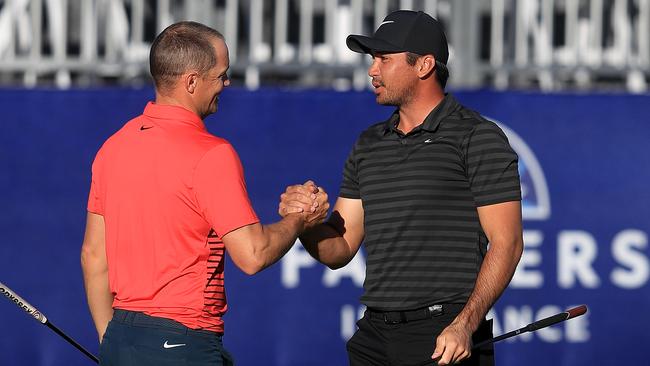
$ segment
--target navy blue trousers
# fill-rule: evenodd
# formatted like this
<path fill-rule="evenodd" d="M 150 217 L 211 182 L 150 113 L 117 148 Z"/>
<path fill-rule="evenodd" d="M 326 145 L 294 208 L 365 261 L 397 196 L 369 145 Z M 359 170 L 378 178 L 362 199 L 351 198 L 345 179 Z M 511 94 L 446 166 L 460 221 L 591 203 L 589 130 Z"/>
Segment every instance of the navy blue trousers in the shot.
<path fill-rule="evenodd" d="M 202 330 L 193 330 L 173 320 L 156 317 L 152 317 L 142 313 L 116 309 L 113 318 L 110 322 L 101 343 L 99 353 L 100 365 L 105 366 L 205 366 L 226 366 L 234 364 L 232 358 L 223 346 L 221 334 Z"/>

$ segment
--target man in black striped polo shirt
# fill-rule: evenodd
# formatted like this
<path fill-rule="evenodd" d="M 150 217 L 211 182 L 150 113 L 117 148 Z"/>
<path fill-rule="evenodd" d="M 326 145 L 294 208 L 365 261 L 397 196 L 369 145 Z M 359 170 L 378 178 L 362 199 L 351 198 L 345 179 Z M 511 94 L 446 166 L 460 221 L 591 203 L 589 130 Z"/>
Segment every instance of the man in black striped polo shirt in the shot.
<path fill-rule="evenodd" d="M 437 364 L 488 365 L 494 363 L 492 347 L 471 352 L 471 343 L 491 337 L 491 325 L 485 321 L 485 315 L 509 283 L 522 252 L 521 197 L 516 155 L 499 127 L 459 104 L 452 96 L 443 92 L 447 77 L 448 45 L 439 21 L 422 12 L 398 11 L 388 15 L 372 37 L 350 35 L 346 42 L 350 49 L 374 57 L 369 70 L 378 103 L 398 107 L 388 120 L 371 126 L 361 134 L 346 161 L 340 194 L 329 220 L 302 235 L 300 239 L 312 256 L 332 268 L 342 267 L 352 259 L 364 240 L 367 253 L 367 266 L 362 301 L 367 307 L 364 317 L 358 322 L 358 330 L 347 344 L 351 365 L 426 365 Z M 311 205 L 308 195 L 318 190 L 310 183 L 289 187 L 282 200 L 280 215 L 290 206 Z"/>

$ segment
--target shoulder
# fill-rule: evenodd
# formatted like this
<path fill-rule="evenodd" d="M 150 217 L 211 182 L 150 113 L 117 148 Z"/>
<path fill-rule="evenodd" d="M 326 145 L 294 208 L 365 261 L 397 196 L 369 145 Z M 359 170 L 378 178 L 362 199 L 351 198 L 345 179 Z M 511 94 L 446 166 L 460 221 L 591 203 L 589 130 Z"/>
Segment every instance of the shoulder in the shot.
<path fill-rule="evenodd" d="M 214 155 L 234 153 L 234 149 L 229 141 L 221 137 L 216 136 L 205 130 L 191 130 L 183 133 L 167 136 L 169 140 L 170 145 L 176 146 L 179 152 L 187 156 L 191 160 L 202 160 L 207 156 L 209 157 Z"/>
<path fill-rule="evenodd" d="M 234 147 L 226 140 L 221 138 L 215 137 L 209 148 L 205 149 L 194 165 L 193 174 L 193 181 L 196 186 L 208 187 L 212 187 L 216 184 L 215 180 L 227 180 L 234 177 L 238 180 L 243 179 L 243 167 L 240 159 Z"/>
<path fill-rule="evenodd" d="M 457 104 L 456 108 L 444 119 L 444 123 L 454 125 L 455 127 L 464 126 L 470 129 L 474 128 L 479 125 L 485 123 L 489 123 L 489 121 L 482 116 L 478 112 L 464 106 L 460 104 Z"/>
<path fill-rule="evenodd" d="M 203 146 L 207 150 L 211 150 L 217 148 L 222 148 L 226 149 L 228 148 L 233 149 L 232 145 L 229 141 L 224 138 L 213 135 L 206 131 L 201 133 L 198 139 Z"/>
<path fill-rule="evenodd" d="M 114 150 L 119 150 L 121 146 L 126 134 L 135 126 L 139 124 L 142 116 L 139 116 L 132 119 L 127 122 L 118 130 L 106 139 L 99 149 L 95 157 L 95 164 L 102 160 L 102 158 Z"/>
<path fill-rule="evenodd" d="M 485 118 L 478 112 L 460 105 L 457 109 L 444 119 L 442 126 L 442 130 L 453 131 L 462 140 L 483 136 L 492 136 L 501 139 L 506 139 L 505 134 L 499 126 L 494 122 Z"/>
<path fill-rule="evenodd" d="M 126 122 L 121 128 L 114 133 L 106 140 L 102 146 L 102 149 L 110 147 L 114 145 L 119 145 L 127 136 L 131 131 L 135 129 L 139 129 L 143 122 L 143 115 L 139 115 Z"/>
<path fill-rule="evenodd" d="M 361 145 L 365 145 L 369 144 L 378 140 L 384 135 L 386 126 L 388 120 L 376 123 L 370 126 L 361 133 L 358 138 L 356 144 L 357 146 Z"/>
<path fill-rule="evenodd" d="M 207 141 L 203 148 L 203 153 L 198 163 L 199 166 L 207 164 L 211 165 L 217 163 L 224 164 L 229 162 L 239 164 L 239 157 L 236 151 L 230 142 L 225 139 L 212 135 L 206 137 Z"/>

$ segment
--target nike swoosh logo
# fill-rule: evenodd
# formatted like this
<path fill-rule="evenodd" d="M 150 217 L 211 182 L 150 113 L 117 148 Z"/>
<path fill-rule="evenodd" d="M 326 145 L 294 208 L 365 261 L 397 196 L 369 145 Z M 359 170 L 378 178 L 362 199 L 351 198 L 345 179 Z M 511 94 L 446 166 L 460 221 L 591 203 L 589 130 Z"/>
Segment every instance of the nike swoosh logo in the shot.
<path fill-rule="evenodd" d="M 394 21 L 386 21 L 382 22 L 379 26 L 380 27 L 383 25 L 387 24 L 394 23 Z"/>
<path fill-rule="evenodd" d="M 177 347 L 186 346 L 186 344 L 169 344 L 168 341 L 165 341 L 164 345 L 162 346 L 166 349 L 174 348 Z"/>
<path fill-rule="evenodd" d="M 146 126 L 142 125 L 140 128 L 141 131 L 144 130 L 150 129 L 154 127 L 155 126 Z"/>

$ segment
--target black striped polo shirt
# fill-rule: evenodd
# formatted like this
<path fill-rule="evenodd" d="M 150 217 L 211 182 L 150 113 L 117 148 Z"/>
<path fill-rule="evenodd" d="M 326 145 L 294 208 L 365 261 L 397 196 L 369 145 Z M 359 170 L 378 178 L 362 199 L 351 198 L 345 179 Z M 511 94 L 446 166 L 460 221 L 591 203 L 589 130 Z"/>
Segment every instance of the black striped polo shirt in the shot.
<path fill-rule="evenodd" d="M 367 264 L 362 303 L 376 310 L 408 310 L 439 303 L 465 303 L 470 296 L 487 248 L 488 240 L 479 223 L 477 207 L 521 199 L 520 186 L 516 154 L 510 146 L 505 135 L 498 126 L 458 103 L 451 95 L 447 95 L 420 125 L 406 135 L 397 130 L 399 115 L 397 111 L 386 121 L 371 126 L 360 135 L 345 165 L 340 197 L 363 200 L 364 218 Z"/>

